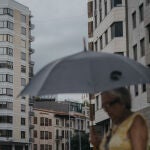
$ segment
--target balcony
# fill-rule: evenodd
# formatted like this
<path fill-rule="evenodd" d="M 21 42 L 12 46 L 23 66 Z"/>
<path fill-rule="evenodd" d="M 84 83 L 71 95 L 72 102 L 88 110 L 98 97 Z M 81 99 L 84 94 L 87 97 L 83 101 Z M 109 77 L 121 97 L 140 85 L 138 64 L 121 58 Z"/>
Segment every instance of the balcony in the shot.
<path fill-rule="evenodd" d="M 29 38 L 30 42 L 33 42 L 35 38 L 33 37 L 35 36 L 30 35 Z"/>
<path fill-rule="evenodd" d="M 30 124 L 29 127 L 29 129 L 34 129 L 34 125 Z"/>
<path fill-rule="evenodd" d="M 29 111 L 29 116 L 34 116 L 34 112 L 33 111 Z"/>
<path fill-rule="evenodd" d="M 29 48 L 29 54 L 32 54 L 36 51 L 30 47 Z"/>
<path fill-rule="evenodd" d="M 33 66 L 35 63 L 35 62 L 31 60 L 30 59 L 29 64 Z"/>
<path fill-rule="evenodd" d="M 33 106 L 34 102 L 35 101 L 31 98 L 29 98 L 29 106 Z"/>
<path fill-rule="evenodd" d="M 30 28 L 32 31 L 35 27 L 35 25 L 30 23 L 29 29 Z"/>

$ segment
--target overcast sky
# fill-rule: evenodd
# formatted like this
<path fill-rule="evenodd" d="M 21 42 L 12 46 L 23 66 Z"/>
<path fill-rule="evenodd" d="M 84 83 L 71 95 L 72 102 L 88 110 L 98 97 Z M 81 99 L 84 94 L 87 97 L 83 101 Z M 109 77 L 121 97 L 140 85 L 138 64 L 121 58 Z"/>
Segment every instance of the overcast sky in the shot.
<path fill-rule="evenodd" d="M 34 17 L 32 18 L 32 22 L 35 26 L 34 30 L 32 30 L 32 34 L 35 38 L 35 42 L 32 42 L 32 46 L 35 50 L 35 54 L 32 54 L 32 58 L 35 63 L 34 72 L 36 72 L 49 62 L 61 57 L 75 53 L 83 50 L 83 37 L 87 37 L 87 1 L 85 0 L 30 0 L 15 0 L 18 2 L 28 7 Z"/>
<path fill-rule="evenodd" d="M 52 61 L 58 58 L 78 52 L 83 50 L 83 37 L 85 37 L 87 42 L 87 30 L 88 32 L 87 25 L 87 0 L 15 0 L 18 2 L 28 7 L 29 7 L 30 10 L 33 16 L 34 16 L 31 21 L 35 26 L 34 30 L 32 30 L 32 34 L 35 38 L 35 40 L 32 44 L 32 48 L 36 50 L 34 54 L 32 54 L 32 60 L 35 61 L 34 71 L 35 73 L 39 71 L 43 66 Z M 76 99 L 76 100 L 80 99 L 81 95 L 76 95 L 73 94 L 69 95 L 59 96 L 60 99 L 67 98 Z"/>

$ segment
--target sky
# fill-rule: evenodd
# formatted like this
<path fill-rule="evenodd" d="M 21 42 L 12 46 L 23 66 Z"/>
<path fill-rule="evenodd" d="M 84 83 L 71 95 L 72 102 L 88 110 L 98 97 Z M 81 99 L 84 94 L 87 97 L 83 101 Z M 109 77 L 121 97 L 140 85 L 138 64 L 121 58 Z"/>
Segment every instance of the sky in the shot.
<path fill-rule="evenodd" d="M 32 54 L 32 60 L 35 61 L 34 71 L 35 73 L 39 71 L 43 66 L 52 61 L 61 57 L 73 54 L 83 50 L 83 37 L 87 38 L 87 1 L 85 0 L 30 0 L 15 0 L 18 2 L 26 6 L 30 9 L 32 16 L 33 14 L 32 22 L 35 26 L 34 30 L 32 30 L 32 34 L 35 38 L 34 42 L 32 42 L 32 48 L 36 50 L 34 54 Z"/>
<path fill-rule="evenodd" d="M 36 27 L 32 30 L 32 34 L 35 38 L 34 42 L 32 42 L 32 48 L 36 50 L 34 54 L 32 54 L 32 59 L 35 63 L 34 69 L 34 73 L 36 73 L 44 66 L 48 63 L 56 59 L 73 54 L 78 52 L 83 51 L 83 39 L 85 36 L 86 40 L 86 44 L 87 42 L 87 33 L 88 29 L 87 24 L 88 23 L 87 18 L 87 0 L 33 0 L 15 0 L 18 2 L 26 6 L 30 9 L 32 16 L 33 14 L 32 22 L 35 26 Z M 61 99 L 71 98 L 72 99 L 80 99 L 81 96 L 77 94 L 76 95 L 72 94 L 68 94 L 70 95 L 60 95 Z"/>

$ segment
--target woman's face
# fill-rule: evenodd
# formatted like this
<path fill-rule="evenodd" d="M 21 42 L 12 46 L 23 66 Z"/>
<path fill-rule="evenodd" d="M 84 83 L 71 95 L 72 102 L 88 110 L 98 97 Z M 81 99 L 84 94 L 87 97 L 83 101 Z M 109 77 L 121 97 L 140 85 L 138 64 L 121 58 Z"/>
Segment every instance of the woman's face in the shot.
<path fill-rule="evenodd" d="M 113 95 L 106 93 L 102 93 L 102 106 L 103 108 L 107 113 L 114 123 L 119 123 L 122 118 L 122 116 L 125 112 L 125 108 L 123 104 L 121 103 L 120 99 Z"/>

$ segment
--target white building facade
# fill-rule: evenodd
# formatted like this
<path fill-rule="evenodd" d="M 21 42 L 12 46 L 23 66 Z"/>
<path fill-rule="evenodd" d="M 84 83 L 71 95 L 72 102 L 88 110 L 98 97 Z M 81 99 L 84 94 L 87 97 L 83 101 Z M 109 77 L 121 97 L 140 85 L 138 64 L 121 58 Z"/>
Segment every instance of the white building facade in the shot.
<path fill-rule="evenodd" d="M 116 53 L 122 55 L 127 55 L 127 46 L 126 37 L 127 33 L 126 26 L 126 17 L 125 12 L 126 10 L 125 5 L 125 1 L 119 0 L 89 0 L 88 3 L 88 23 L 89 49 L 94 51 L 101 52 Z M 101 104 L 101 98 L 100 93 L 98 93 L 93 96 L 91 96 L 91 104 L 94 105 L 94 111 L 92 115 L 94 115 L 94 118 L 92 118 L 94 124 L 95 124 L 100 127 L 99 128 L 100 131 L 103 135 L 103 132 L 107 131 L 108 128 L 110 124 L 110 120 L 108 116 L 103 110 Z"/>
<path fill-rule="evenodd" d="M 146 66 L 150 67 L 150 14 L 149 16 L 150 10 L 150 1 L 148 0 L 142 0 L 138 1 L 134 0 L 128 0 L 128 7 L 127 5 L 128 11 L 128 33 L 129 47 L 129 57 L 141 63 Z M 139 111 L 144 114 L 144 115 L 146 118 L 147 119 L 149 128 L 150 128 L 150 85 L 142 84 L 144 85 L 138 84 L 140 85 L 131 86 L 130 89 L 132 96 L 133 101 L 132 102 L 132 107 L 133 111 Z"/>
<path fill-rule="evenodd" d="M 31 61 L 31 54 L 35 51 L 31 47 L 31 42 L 33 41 L 33 37 L 31 35 L 31 29 L 34 27 L 31 23 L 31 13 L 27 7 L 22 5 L 18 3 L 13 0 L 0 0 L 0 149 L 11 150 L 30 150 L 30 136 L 29 123 L 30 125 L 29 116 L 30 107 L 29 104 L 29 99 L 24 97 L 21 98 L 17 96 L 27 83 L 33 74 L 33 68 L 34 62 Z"/>

